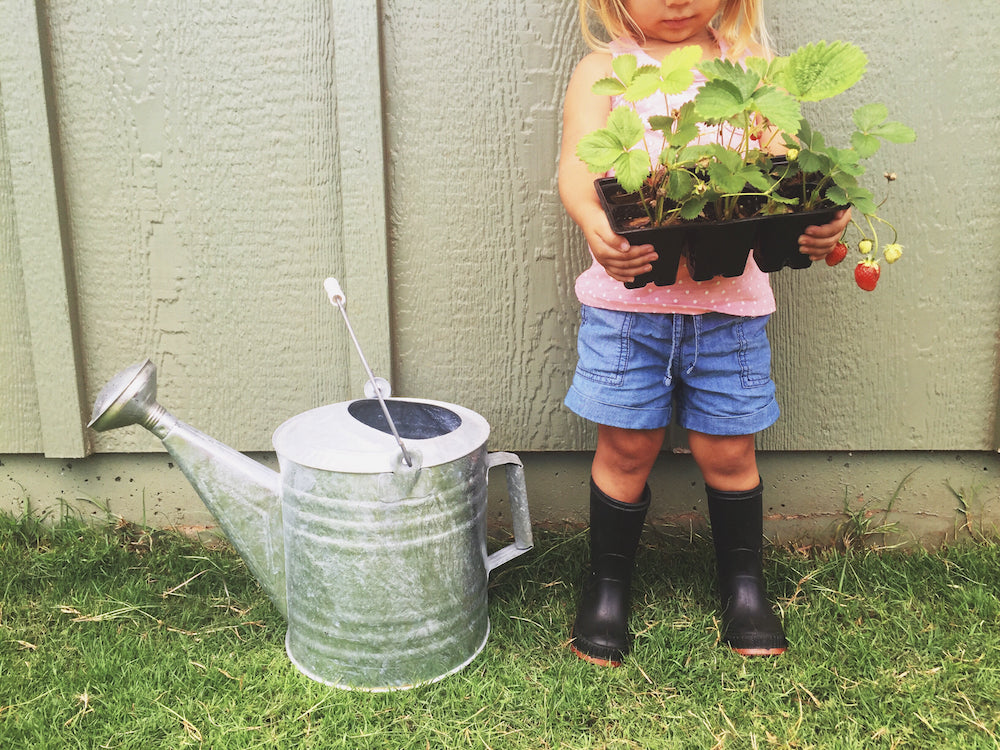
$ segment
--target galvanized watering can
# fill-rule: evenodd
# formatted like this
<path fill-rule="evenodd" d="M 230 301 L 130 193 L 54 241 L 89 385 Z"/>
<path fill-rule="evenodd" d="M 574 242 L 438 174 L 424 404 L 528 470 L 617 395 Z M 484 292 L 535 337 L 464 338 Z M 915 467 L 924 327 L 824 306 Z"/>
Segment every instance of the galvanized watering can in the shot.
<path fill-rule="evenodd" d="M 319 407 L 286 420 L 272 435 L 281 473 L 271 470 L 175 418 L 156 402 L 156 368 L 148 359 L 117 374 L 98 395 L 90 426 L 101 431 L 138 423 L 155 434 L 166 447 L 287 622 L 286 652 L 299 671 L 320 682 L 347 689 L 392 690 L 432 682 L 462 669 L 484 648 L 489 632 L 487 586 L 490 570 L 532 548 L 532 537 L 522 464 L 514 453 L 486 453 L 489 425 L 482 416 L 464 407 L 432 400 L 387 398 L 385 382 L 372 376 L 367 398 Z M 515 542 L 490 555 L 486 549 L 487 472 L 500 464 L 505 467 Z M 330 299 L 343 307 L 343 295 L 337 286 Z"/>

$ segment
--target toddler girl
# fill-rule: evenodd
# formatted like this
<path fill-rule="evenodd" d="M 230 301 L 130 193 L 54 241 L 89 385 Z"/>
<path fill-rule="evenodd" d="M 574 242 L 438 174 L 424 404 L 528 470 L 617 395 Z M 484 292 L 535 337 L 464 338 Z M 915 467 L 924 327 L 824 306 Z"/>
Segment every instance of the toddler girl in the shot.
<path fill-rule="evenodd" d="M 764 329 L 775 304 L 767 275 L 758 269 L 751 256 L 743 276 L 694 282 L 681 262 L 675 285 L 626 289 L 623 283 L 649 271 L 656 256 L 651 245 L 632 246 L 612 230 L 595 192 L 593 175 L 575 153 L 579 138 L 601 127 L 620 97 L 597 96 L 590 90 L 595 81 L 612 76 L 612 59 L 619 54 L 635 54 L 639 64 L 658 64 L 669 52 L 687 45 L 700 45 L 703 59 L 726 57 L 733 60 L 767 55 L 760 0 L 579 0 L 583 33 L 593 50 L 578 65 L 566 90 L 559 182 L 561 201 L 588 241 L 594 263 L 576 281 L 576 293 L 582 305 L 578 366 L 565 403 L 570 409 L 599 426 L 590 484 L 591 561 L 573 628 L 572 648 L 582 659 L 616 667 L 630 650 L 629 593 L 635 553 L 650 498 L 647 482 L 676 404 L 678 423 L 687 429 L 691 453 L 703 475 L 716 554 L 724 641 L 742 655 L 776 655 L 788 648 L 782 628 L 767 599 L 762 576 L 762 485 L 755 458 L 755 433 L 773 424 L 779 413 L 770 372 L 770 346 Z M 799 241 L 801 251 L 815 261 L 826 256 L 841 237 L 850 219 L 846 210 L 827 225 L 809 227 Z M 636 104 L 643 116 L 668 113 L 660 93 Z M 703 78 L 696 72 L 695 84 L 684 94 L 669 98 L 671 110 L 693 98 Z M 603 27 L 611 43 L 601 43 L 589 29 L 592 15 Z"/>

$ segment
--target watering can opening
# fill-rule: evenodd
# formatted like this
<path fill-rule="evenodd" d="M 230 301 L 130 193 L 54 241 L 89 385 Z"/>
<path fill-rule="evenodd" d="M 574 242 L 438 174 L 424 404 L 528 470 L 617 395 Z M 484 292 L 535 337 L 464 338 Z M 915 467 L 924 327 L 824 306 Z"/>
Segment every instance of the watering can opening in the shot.
<path fill-rule="evenodd" d="M 400 437 L 406 439 L 431 439 L 441 437 L 455 431 L 462 425 L 462 419 L 456 412 L 437 404 L 425 403 L 402 400 L 393 400 L 384 402 Z M 362 399 L 351 403 L 348 407 L 348 413 L 356 420 L 369 427 L 387 434 L 392 432 L 378 399 Z"/>

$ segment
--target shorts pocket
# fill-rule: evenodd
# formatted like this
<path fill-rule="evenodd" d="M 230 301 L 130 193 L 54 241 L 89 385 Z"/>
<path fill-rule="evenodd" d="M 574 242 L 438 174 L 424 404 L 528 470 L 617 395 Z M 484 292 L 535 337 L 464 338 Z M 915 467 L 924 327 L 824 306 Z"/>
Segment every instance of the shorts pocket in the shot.
<path fill-rule="evenodd" d="M 576 370 L 577 375 L 605 385 L 618 386 L 623 384 L 628 366 L 631 330 L 634 318 L 634 313 L 606 310 L 582 305 L 581 310 L 581 325 L 578 337 L 578 354 L 579 358 Z"/>
<path fill-rule="evenodd" d="M 768 386 L 772 383 L 771 376 L 771 353 L 769 341 L 766 334 L 766 325 L 770 316 L 746 317 L 737 321 L 735 328 L 738 344 L 738 353 L 742 386 L 747 389 Z"/>

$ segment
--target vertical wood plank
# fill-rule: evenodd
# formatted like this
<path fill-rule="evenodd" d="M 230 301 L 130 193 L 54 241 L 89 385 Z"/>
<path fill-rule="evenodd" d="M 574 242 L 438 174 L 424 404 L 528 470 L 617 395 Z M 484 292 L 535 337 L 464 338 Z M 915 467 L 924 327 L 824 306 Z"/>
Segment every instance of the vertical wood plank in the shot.
<path fill-rule="evenodd" d="M 0 103 L 0 320 L 3 324 L 0 328 L 0 424 L 0 453 L 38 453 L 43 449 L 31 353 L 31 341 L 16 231 L 15 212 L 2 105 Z"/>
<path fill-rule="evenodd" d="M 387 239 L 387 216 L 383 130 L 380 6 L 378 0 L 331 0 L 336 95 L 335 100 L 340 172 L 340 192 L 342 208 L 341 232 L 344 250 L 344 267 L 340 280 L 347 299 L 350 318 L 366 357 L 374 372 L 392 381 Z M 358 358 L 352 352 L 352 383 L 361 383 L 367 378 Z"/>
<path fill-rule="evenodd" d="M 9 154 L 9 162 L 16 226 L 31 338 L 31 347 L 44 454 L 51 457 L 80 457 L 90 452 L 84 428 L 80 357 L 69 249 L 61 222 L 57 182 L 47 104 L 38 12 L 34 3 L 27 0 L 1 0 L 0 5 L 0 28 L 6 29 L 4 45 L 0 45 L 0 85 L 3 91 L 3 110 Z"/>

